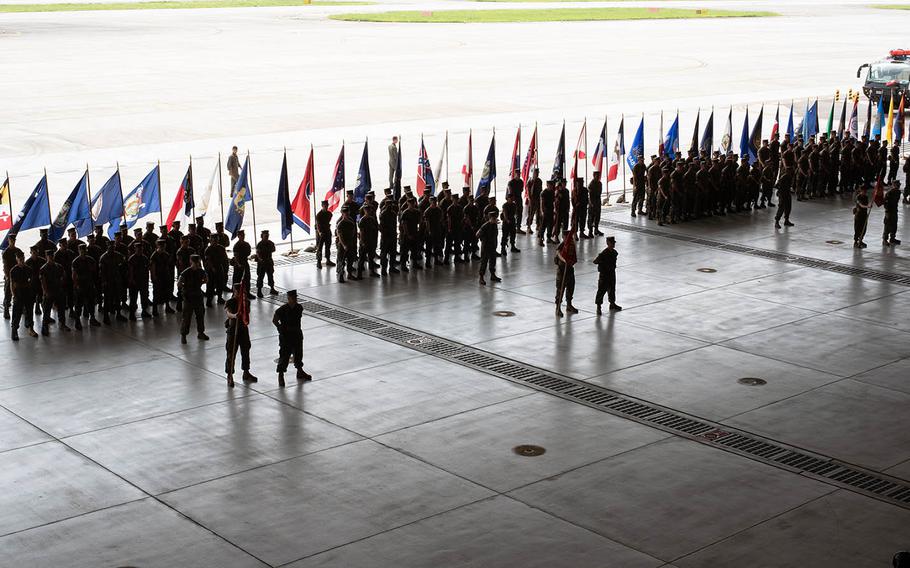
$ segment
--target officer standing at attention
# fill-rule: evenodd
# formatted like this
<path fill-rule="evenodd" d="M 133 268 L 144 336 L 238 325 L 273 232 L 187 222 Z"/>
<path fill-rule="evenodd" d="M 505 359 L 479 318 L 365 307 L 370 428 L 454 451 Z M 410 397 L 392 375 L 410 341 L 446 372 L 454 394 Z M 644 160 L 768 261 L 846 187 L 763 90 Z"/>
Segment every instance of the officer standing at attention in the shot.
<path fill-rule="evenodd" d="M 336 265 L 331 260 L 331 221 L 333 214 L 329 209 L 329 202 L 325 200 L 321 202 L 321 209 L 316 213 L 315 218 L 316 253 L 317 265 L 317 269 L 322 269 L 322 259 L 324 254 L 327 267 L 332 267 Z"/>
<path fill-rule="evenodd" d="M 26 265 L 24 255 L 21 250 L 17 250 L 16 263 L 10 270 L 6 278 L 10 286 L 12 301 L 11 340 L 15 341 L 19 340 L 18 331 L 22 319 L 24 316 L 26 329 L 29 336 L 38 337 L 34 329 L 33 311 L 35 283 L 33 281 L 35 277 L 31 268 Z"/>
<path fill-rule="evenodd" d="M 148 257 L 144 253 L 144 242 L 140 240 L 136 240 L 132 243 L 133 253 L 128 260 L 129 313 L 130 321 L 136 321 L 137 299 L 141 310 L 140 317 L 144 319 L 152 317 L 148 311 L 149 301 L 148 297 L 150 262 Z"/>
<path fill-rule="evenodd" d="M 539 220 L 538 227 L 538 242 L 540 246 L 544 246 L 544 237 L 549 244 L 555 242 L 553 238 L 553 229 L 555 218 L 555 181 L 551 179 L 546 182 L 546 186 L 542 191 L 540 195 Z"/>
<path fill-rule="evenodd" d="M 506 202 L 511 194 L 516 211 L 514 216 L 516 228 L 516 233 L 521 234 L 526 234 L 524 230 L 520 229 L 523 217 L 524 185 L 520 175 L 520 170 L 516 168 L 512 173 L 512 177 L 507 184 L 506 193 Z"/>
<path fill-rule="evenodd" d="M 638 160 L 632 169 L 633 197 L 631 208 L 631 217 L 644 214 L 643 208 L 645 204 L 645 200 L 647 191 L 646 186 L 647 186 L 646 179 L 647 169 L 642 160 Z"/>
<path fill-rule="evenodd" d="M 103 322 L 106 326 L 111 324 L 110 315 L 116 313 L 116 321 L 127 321 L 125 317 L 121 315 L 121 297 L 126 285 L 123 277 L 126 260 L 121 253 L 117 251 L 115 242 L 109 242 L 107 251 L 101 257 L 99 261 L 99 270 L 101 278 L 103 294 Z"/>
<path fill-rule="evenodd" d="M 284 375 L 287 370 L 289 359 L 293 357 L 297 380 L 301 382 L 310 381 L 312 377 L 303 370 L 303 337 L 302 322 L 303 308 L 297 303 L 297 290 L 288 290 L 287 295 L 287 302 L 275 310 L 272 321 L 279 333 L 279 356 L 277 365 L 278 383 L 280 387 L 285 387 L 285 380 Z"/>
<path fill-rule="evenodd" d="M 276 250 L 276 246 L 269 238 L 269 230 L 261 230 L 261 239 L 256 246 L 257 278 L 257 298 L 263 298 L 262 287 L 266 278 L 270 289 L 269 295 L 277 295 L 278 293 L 274 286 L 274 261 L 272 256 Z"/>
<path fill-rule="evenodd" d="M 792 193 L 793 175 L 790 168 L 785 166 L 781 171 L 780 175 L 777 181 L 778 209 L 775 218 L 775 229 L 781 229 L 780 219 L 784 217 L 784 226 L 795 226 L 789 220 L 792 207 Z"/>
<path fill-rule="evenodd" d="M 573 217 L 571 225 L 577 232 L 576 234 L 581 238 L 589 238 L 593 236 L 585 233 L 587 219 L 589 192 L 585 187 L 582 178 L 576 177 L 573 181 L 572 202 L 573 212 Z"/>
<path fill-rule="evenodd" d="M 169 303 L 173 296 L 174 266 L 170 253 L 166 249 L 167 241 L 164 237 L 156 240 L 156 249 L 150 257 L 150 273 L 153 294 L 152 303 L 152 317 L 158 317 L 159 313 L 158 307 L 163 304 L 167 313 L 175 313 Z"/>
<path fill-rule="evenodd" d="M 540 200 L 543 189 L 542 181 L 539 177 L 539 168 L 534 167 L 532 175 L 527 184 L 528 208 L 528 213 L 526 221 L 527 234 L 533 234 L 533 230 L 531 229 L 532 221 L 536 221 L 535 225 L 539 233 L 541 227 Z"/>
<path fill-rule="evenodd" d="M 226 166 L 230 176 L 231 182 L 230 194 L 233 195 L 233 192 L 239 178 L 241 166 L 239 158 L 237 154 L 238 150 L 237 146 L 233 146 L 231 154 L 228 159 Z"/>
<path fill-rule="evenodd" d="M 884 195 L 884 220 L 883 245 L 887 246 L 900 245 L 901 241 L 895 238 L 898 224 L 898 205 L 901 201 L 900 181 L 894 181 Z"/>
<path fill-rule="evenodd" d="M 486 286 L 485 275 L 488 268 L 493 282 L 501 282 L 501 278 L 497 277 L 495 271 L 495 267 L 496 249 L 498 237 L 498 229 L 496 213 L 492 212 L 487 216 L 487 220 L 476 233 L 477 238 L 481 244 L 481 262 L 479 274 L 479 283 Z"/>
<path fill-rule="evenodd" d="M 502 225 L 502 234 L 500 242 L 501 253 L 502 257 L 506 255 L 506 245 L 510 244 L 510 252 L 515 253 L 522 252 L 515 246 L 516 233 L 520 224 L 519 218 L 517 216 L 517 206 L 513 193 L 506 193 L 506 200 L 503 204 L 501 215 Z"/>
<path fill-rule="evenodd" d="M 226 249 L 221 238 L 211 238 L 208 245 L 205 249 L 204 258 L 204 265 L 207 277 L 206 292 L 206 307 L 212 307 L 212 298 L 217 297 L 217 304 L 224 304 L 225 300 L 223 297 L 226 287 L 226 276 L 229 266 L 229 262 Z"/>
<path fill-rule="evenodd" d="M 557 267 L 557 273 L 556 284 L 557 288 L 556 297 L 556 317 L 563 317 L 561 306 L 564 294 L 566 299 L 568 313 L 579 313 L 572 303 L 575 286 L 575 279 L 574 266 L 577 261 L 577 257 L 574 234 L 569 230 L 565 230 L 562 241 L 559 245 L 554 260 Z"/>
<path fill-rule="evenodd" d="M 187 344 L 186 337 L 189 332 L 191 321 L 195 315 L 198 339 L 204 341 L 210 339 L 205 333 L 205 312 L 203 286 L 207 280 L 205 272 L 201 265 L 201 257 L 195 254 L 190 257 L 190 266 L 181 273 L 178 282 L 178 288 L 184 299 L 182 312 L 181 333 L 181 344 Z"/>
<path fill-rule="evenodd" d="M 595 302 L 598 316 L 602 314 L 601 308 L 604 295 L 607 295 L 609 303 L 609 309 L 613 311 L 621 311 L 622 307 L 616 304 L 615 287 L 616 289 L 616 266 L 618 254 L 615 248 L 615 237 L 609 235 L 606 240 L 607 247 L 603 249 L 593 261 L 598 267 L 599 274 L 598 283 L 598 287 L 595 298 Z"/>
<path fill-rule="evenodd" d="M 434 196 L 429 196 L 429 205 L 423 213 L 423 218 L 426 229 L 426 257 L 425 261 L 428 268 L 431 264 L 431 260 L 438 266 L 443 264 L 443 250 L 445 238 L 444 211 L 439 207 L 437 198 Z"/>
<path fill-rule="evenodd" d="M 398 143 L 398 137 L 393 135 L 392 141 L 388 148 L 389 158 L 389 187 L 394 187 L 395 183 L 395 175 L 398 164 L 398 156 L 399 150 L 397 145 Z"/>
<path fill-rule="evenodd" d="M 379 216 L 380 242 L 380 263 L 382 275 L 386 275 L 388 272 L 395 273 L 401 272 L 396 268 L 397 229 L 398 225 L 397 204 L 391 199 L 384 199 L 382 203 Z"/>
<path fill-rule="evenodd" d="M 234 376 L 236 354 L 239 349 L 241 356 L 242 381 L 249 383 L 257 382 L 258 378 L 250 373 L 250 341 L 248 325 L 249 309 L 249 298 L 242 295 L 242 283 L 234 283 L 233 288 L 233 296 L 225 302 L 226 354 L 225 370 L 229 387 L 234 387 L 233 374 Z"/>
<path fill-rule="evenodd" d="M 58 321 L 61 330 L 68 332 L 72 330 L 66 325 L 65 274 L 63 267 L 54 261 L 54 252 L 49 250 L 46 253 L 46 262 L 39 272 L 43 295 L 43 314 L 41 335 L 48 336 L 52 309 L 56 309 Z"/>
<path fill-rule="evenodd" d="M 89 323 L 93 328 L 101 325 L 95 316 L 95 309 L 97 302 L 97 281 L 98 265 L 95 259 L 88 254 L 88 246 L 83 244 L 79 246 L 79 255 L 72 261 L 72 272 L 75 300 L 75 329 L 82 330 L 81 317 L 89 317 Z"/>
<path fill-rule="evenodd" d="M 3 251 L 2 256 L 2 261 L 4 281 L 3 315 L 4 319 L 10 319 L 10 308 L 13 296 L 11 287 L 10 272 L 17 264 L 17 257 L 23 252 L 15 246 L 16 242 L 16 235 L 12 234 L 7 237 L 8 244 L 8 248 Z"/>
<path fill-rule="evenodd" d="M 376 259 L 376 249 L 379 236 L 379 225 L 376 218 L 375 211 L 375 207 L 370 206 L 362 208 L 362 216 L 358 224 L 360 238 L 357 271 L 358 279 L 363 278 L 364 268 L 366 264 L 371 277 L 381 277 L 376 271 L 377 266 Z"/>
<path fill-rule="evenodd" d="M 854 248 L 865 248 L 868 246 L 863 241 L 867 229 L 869 213 L 872 206 L 869 199 L 867 188 L 864 186 L 857 190 L 855 199 L 854 214 Z"/>
<path fill-rule="evenodd" d="M 599 228 L 601 217 L 603 186 L 600 178 L 602 173 L 598 170 L 594 170 L 591 182 L 588 185 L 588 217 L 587 221 L 590 236 L 603 235 Z"/>
<path fill-rule="evenodd" d="M 237 233 L 237 241 L 232 249 L 233 255 L 232 261 L 234 266 L 233 279 L 234 284 L 242 282 L 246 291 L 248 299 L 254 298 L 250 290 L 250 286 L 251 278 L 249 261 L 252 251 L 250 244 L 245 241 L 245 231 L 241 229 Z"/>
<path fill-rule="evenodd" d="M 338 261 L 336 271 L 338 283 L 345 283 L 345 275 L 352 280 L 360 280 L 353 274 L 354 266 L 357 256 L 356 244 L 357 238 L 357 228 L 355 223 L 350 217 L 348 204 L 341 207 L 341 217 L 336 226 L 336 245 Z"/>

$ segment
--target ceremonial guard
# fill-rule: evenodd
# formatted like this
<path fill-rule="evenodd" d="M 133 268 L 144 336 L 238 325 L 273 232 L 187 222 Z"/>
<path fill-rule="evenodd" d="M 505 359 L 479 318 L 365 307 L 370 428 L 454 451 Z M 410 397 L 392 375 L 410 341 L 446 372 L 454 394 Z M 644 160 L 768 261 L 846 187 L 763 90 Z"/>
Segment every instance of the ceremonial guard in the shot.
<path fill-rule="evenodd" d="M 615 237 L 609 235 L 606 240 L 607 247 L 603 249 L 592 262 L 597 265 L 599 274 L 597 290 L 595 300 L 597 315 L 602 315 L 602 305 L 604 294 L 608 295 L 609 309 L 613 311 L 619 311 L 623 309 L 616 302 L 616 266 L 618 254 L 615 248 Z"/>
<path fill-rule="evenodd" d="M 40 286 L 31 268 L 26 265 L 24 255 L 21 250 L 17 249 L 16 264 L 11 267 L 4 282 L 9 283 L 12 305 L 11 339 L 16 342 L 19 338 L 18 331 L 23 317 L 27 334 L 32 337 L 39 337 L 34 328 L 33 306 L 36 287 Z"/>
<path fill-rule="evenodd" d="M 348 205 L 341 206 L 341 217 L 336 225 L 335 232 L 338 261 L 336 271 L 338 283 L 345 283 L 345 275 L 352 280 L 360 280 L 354 274 L 354 264 L 357 258 L 357 228 L 355 222 L 351 219 Z"/>
<path fill-rule="evenodd" d="M 190 266 L 181 273 L 178 282 L 178 289 L 184 300 L 182 308 L 181 335 L 181 344 L 187 344 L 186 337 L 188 335 L 192 319 L 196 318 L 197 338 L 204 341 L 210 339 L 205 333 L 205 312 L 203 287 L 207 279 L 205 272 L 201 265 L 201 258 L 195 254 L 190 257 Z"/>
<path fill-rule="evenodd" d="M 131 322 L 136 320 L 137 299 L 141 309 L 140 318 L 146 318 L 152 317 L 148 311 L 149 301 L 149 283 L 150 261 L 144 252 L 144 242 L 140 240 L 136 240 L 132 243 L 133 253 L 128 260 L 129 315 Z"/>
<path fill-rule="evenodd" d="M 270 295 L 277 295 L 278 293 L 274 286 L 274 264 L 273 255 L 276 250 L 276 246 L 269 238 L 269 230 L 261 230 L 261 240 L 256 244 L 257 282 L 257 298 L 263 298 L 262 290 L 263 284 L 267 280 Z"/>
<path fill-rule="evenodd" d="M 291 356 L 293 358 L 297 381 L 303 382 L 311 380 L 311 376 L 303 370 L 303 336 L 302 321 L 303 309 L 297 301 L 297 290 L 288 290 L 287 295 L 287 302 L 275 310 L 272 321 L 279 333 L 279 356 L 277 365 L 278 383 L 281 388 L 285 386 L 285 375 Z"/>
<path fill-rule="evenodd" d="M 46 262 L 39 273 L 43 296 L 43 314 L 41 335 L 49 337 L 49 326 L 51 322 L 51 310 L 56 310 L 58 319 L 57 323 L 62 331 L 72 331 L 66 324 L 65 273 L 61 265 L 55 262 L 53 251 L 46 250 Z"/>
<path fill-rule="evenodd" d="M 561 307 L 564 295 L 566 300 L 566 311 L 570 313 L 578 313 L 572 302 L 575 286 L 575 279 L 574 266 L 577 261 L 577 255 L 574 234 L 566 229 L 563 234 L 563 240 L 559 245 L 554 260 L 557 267 L 556 290 L 556 317 L 564 316 Z"/>
<path fill-rule="evenodd" d="M 501 278 L 497 277 L 495 271 L 496 253 L 496 249 L 498 237 L 498 224 L 495 212 L 491 212 L 487 218 L 487 220 L 476 233 L 476 238 L 480 241 L 481 249 L 481 262 L 479 274 L 479 284 L 486 285 L 485 276 L 488 269 L 493 282 L 501 282 Z"/>
<path fill-rule="evenodd" d="M 248 326 L 249 322 L 249 295 L 241 282 L 233 284 L 233 295 L 224 305 L 226 317 L 225 325 L 226 331 L 226 353 L 225 370 L 229 387 L 234 387 L 234 377 L 236 353 L 239 349 L 241 356 L 242 381 L 249 383 L 257 382 L 258 378 L 250 373 L 250 351 L 251 345 Z"/>
<path fill-rule="evenodd" d="M 90 325 L 94 327 L 100 326 L 100 322 L 96 319 L 95 310 L 97 299 L 98 263 L 88 252 L 88 245 L 79 245 L 79 255 L 72 261 L 72 272 L 76 311 L 75 320 L 75 329 L 82 330 L 81 317 L 88 317 Z"/>

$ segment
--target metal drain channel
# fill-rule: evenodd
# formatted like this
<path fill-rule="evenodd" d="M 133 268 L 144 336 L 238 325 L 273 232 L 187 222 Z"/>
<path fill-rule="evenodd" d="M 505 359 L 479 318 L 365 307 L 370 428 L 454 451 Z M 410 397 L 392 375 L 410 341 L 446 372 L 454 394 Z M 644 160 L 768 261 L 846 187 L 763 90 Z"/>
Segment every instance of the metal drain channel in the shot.
<path fill-rule="evenodd" d="M 600 224 L 601 227 L 655 236 L 704 246 L 721 250 L 793 264 L 805 267 L 812 268 L 874 280 L 893 283 L 904 286 L 910 286 L 910 276 L 886 272 L 871 270 L 805 256 L 783 253 L 774 250 L 757 248 L 733 243 L 718 241 L 639 226 L 621 222 L 602 220 Z"/>
<path fill-rule="evenodd" d="M 513 382 L 714 447 L 744 456 L 754 460 L 910 509 L 910 482 L 871 471 L 824 456 L 699 418 L 530 365 L 509 359 L 472 347 L 351 310 L 301 294 L 298 298 L 307 315 Z M 266 297 L 270 303 L 282 304 L 283 297 Z"/>

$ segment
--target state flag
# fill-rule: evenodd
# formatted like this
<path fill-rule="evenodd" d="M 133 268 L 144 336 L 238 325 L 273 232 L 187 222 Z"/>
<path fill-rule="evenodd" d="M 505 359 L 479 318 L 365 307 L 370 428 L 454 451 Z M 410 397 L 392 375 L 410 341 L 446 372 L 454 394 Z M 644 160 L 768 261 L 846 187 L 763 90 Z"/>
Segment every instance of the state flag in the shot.
<path fill-rule="evenodd" d="M 325 195 L 324 200 L 329 202 L 328 209 L 333 212 L 338 208 L 344 195 L 346 185 L 345 178 L 345 148 L 343 143 L 334 167 L 331 186 Z"/>
<path fill-rule="evenodd" d="M 0 245 L 0 250 L 6 250 L 9 245 L 8 239 L 10 235 L 16 235 L 22 231 L 35 228 L 50 226 L 50 216 L 47 178 L 45 174 L 41 179 L 26 201 Z"/>
<path fill-rule="evenodd" d="M 488 193 L 493 182 L 496 177 L 495 140 L 495 130 L 492 136 L 491 142 L 483 168 L 481 177 L 474 197 L 478 197 L 484 193 Z"/>
<path fill-rule="evenodd" d="M 422 197 L 425 192 L 432 196 L 435 194 L 435 188 L 436 182 L 434 178 L 424 141 L 422 136 L 418 161 L 416 187 L 417 195 Z"/>
<path fill-rule="evenodd" d="M 124 199 L 124 221 L 128 228 L 132 228 L 141 218 L 153 213 L 161 212 L 160 191 L 160 173 L 159 168 L 157 164 L 145 177 Z"/>
<path fill-rule="evenodd" d="M 235 238 L 237 233 L 242 227 L 245 214 L 245 204 L 253 199 L 249 175 L 250 165 L 250 158 L 248 153 L 237 182 L 233 188 L 231 200 L 224 224 L 225 231 L 231 235 L 231 238 Z M 245 298 L 245 293 L 240 295 Z"/>
<path fill-rule="evenodd" d="M 68 226 L 76 225 L 79 236 L 84 237 L 90 233 L 92 228 L 90 207 L 88 196 L 88 172 L 86 171 L 62 205 L 58 214 L 49 228 L 48 239 L 52 242 L 56 242 L 63 237 Z"/>

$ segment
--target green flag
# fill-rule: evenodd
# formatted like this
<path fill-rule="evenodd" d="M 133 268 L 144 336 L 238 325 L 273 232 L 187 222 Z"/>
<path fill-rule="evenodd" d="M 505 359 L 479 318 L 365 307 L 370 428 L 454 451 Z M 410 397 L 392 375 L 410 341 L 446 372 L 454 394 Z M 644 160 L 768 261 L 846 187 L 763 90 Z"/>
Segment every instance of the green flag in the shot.
<path fill-rule="evenodd" d="M 829 138 L 833 129 L 833 124 L 835 111 L 836 97 L 832 102 L 831 108 L 829 114 L 826 130 L 826 134 Z"/>

